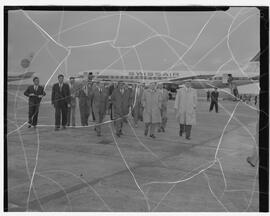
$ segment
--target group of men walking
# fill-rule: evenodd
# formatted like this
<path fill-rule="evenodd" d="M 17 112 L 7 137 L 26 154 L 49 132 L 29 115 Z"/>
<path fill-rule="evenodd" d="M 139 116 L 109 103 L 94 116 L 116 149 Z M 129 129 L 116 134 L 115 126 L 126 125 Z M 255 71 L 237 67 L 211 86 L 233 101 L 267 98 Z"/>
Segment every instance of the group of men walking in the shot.
<path fill-rule="evenodd" d="M 59 130 L 61 125 L 64 130 L 67 126 L 76 127 L 76 115 L 77 97 L 79 106 L 81 125 L 88 126 L 89 117 L 92 116 L 92 119 L 95 123 L 95 129 L 97 136 L 101 136 L 101 126 L 106 115 L 110 114 L 114 123 L 115 133 L 118 138 L 123 134 L 123 126 L 128 120 L 127 118 L 130 113 L 133 116 L 134 126 L 138 128 L 138 121 L 143 121 L 145 125 L 144 135 L 155 138 L 155 131 L 161 132 L 165 132 L 167 120 L 167 106 L 169 98 L 168 92 L 163 84 L 150 83 L 148 87 L 144 84 L 134 85 L 128 85 L 120 81 L 118 85 L 112 84 L 106 87 L 102 81 L 93 81 L 90 72 L 89 77 L 77 85 L 74 77 L 70 77 L 69 83 L 64 82 L 64 75 L 60 74 L 58 77 L 58 82 L 52 86 L 51 103 L 55 110 L 55 131 Z M 197 95 L 195 90 L 190 87 L 190 81 L 187 81 L 185 87 L 179 90 L 176 95 L 175 106 L 176 116 L 180 124 L 179 136 L 186 132 L 186 139 L 190 139 L 191 126 L 196 122 L 195 112 L 197 100 Z M 24 94 L 29 97 L 29 127 L 37 125 L 38 114 L 41 98 L 46 95 L 43 87 L 39 85 L 39 80 L 37 76 L 34 79 L 34 85 L 29 86 Z"/>
<path fill-rule="evenodd" d="M 158 132 L 165 132 L 167 120 L 167 105 L 169 98 L 168 92 L 162 84 L 151 83 L 148 87 L 143 84 L 135 86 L 128 86 L 122 82 L 119 82 L 118 85 L 105 86 L 103 82 L 96 81 L 92 82 L 90 73 L 88 79 L 76 86 L 74 77 L 70 77 L 69 84 L 64 82 L 64 77 L 61 73 L 58 77 L 58 82 L 52 86 L 51 102 L 55 109 L 55 130 L 58 131 L 61 125 L 64 130 L 67 126 L 75 126 L 75 121 L 76 107 L 77 103 L 76 98 L 78 98 L 81 121 L 81 126 L 87 126 L 90 113 L 95 124 L 95 129 L 97 136 L 101 136 L 101 126 L 104 120 L 105 114 L 110 114 L 113 121 L 117 137 L 123 136 L 123 124 L 128 122 L 127 118 L 130 113 L 133 117 L 135 127 L 138 127 L 138 120 L 143 121 L 145 125 L 144 135 L 155 138 L 156 127 Z M 185 134 L 185 138 L 189 140 L 191 136 L 191 127 L 196 124 L 197 91 L 191 87 L 191 81 L 187 80 L 183 88 L 178 89 L 175 100 L 174 106 L 176 118 L 180 126 L 179 137 Z M 29 97 L 28 127 L 37 127 L 39 109 L 41 100 L 46 94 L 43 86 L 39 85 L 39 78 L 34 76 L 33 84 L 28 87 L 24 93 L 25 96 Z M 215 107 L 216 112 L 218 112 L 218 98 L 219 94 L 216 87 L 211 93 L 207 91 L 207 101 L 211 100 L 209 111 Z M 251 157 L 247 157 L 247 162 L 253 167 L 257 164 L 258 158 L 258 154 L 255 145 Z M 257 122 L 256 131 L 256 140 L 258 144 L 258 131 L 259 125 Z"/>

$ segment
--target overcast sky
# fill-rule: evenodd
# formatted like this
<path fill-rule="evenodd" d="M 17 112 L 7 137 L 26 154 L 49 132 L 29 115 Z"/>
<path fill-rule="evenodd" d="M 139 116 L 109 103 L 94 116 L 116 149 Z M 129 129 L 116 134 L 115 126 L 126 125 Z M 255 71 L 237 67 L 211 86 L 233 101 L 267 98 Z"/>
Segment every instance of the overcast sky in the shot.
<path fill-rule="evenodd" d="M 50 11 L 25 11 L 33 21 L 27 18 L 23 11 L 15 11 L 9 12 L 8 38 L 8 72 L 24 72 L 19 63 L 23 58 L 27 58 L 31 53 L 35 55 L 29 70 L 35 71 L 44 83 L 49 79 L 59 64 L 69 52 L 65 47 L 70 48 L 70 54 L 67 59 L 52 78 L 51 82 L 55 81 L 58 74 L 62 73 L 70 75 L 83 71 L 90 71 L 94 69 L 112 69 L 165 70 L 169 68 L 173 70 L 191 70 L 195 71 L 206 70 L 212 71 L 233 69 L 237 68 L 236 60 L 243 67 L 259 50 L 259 11 L 255 8 L 242 8 L 234 7 L 225 12 L 220 11 L 214 12 L 106 12 Z M 183 54 L 183 61 L 177 61 Z M 229 63 L 224 63 L 233 58 Z M 41 27 L 40 29 L 33 22 Z M 120 59 L 120 54 L 124 56 Z"/>

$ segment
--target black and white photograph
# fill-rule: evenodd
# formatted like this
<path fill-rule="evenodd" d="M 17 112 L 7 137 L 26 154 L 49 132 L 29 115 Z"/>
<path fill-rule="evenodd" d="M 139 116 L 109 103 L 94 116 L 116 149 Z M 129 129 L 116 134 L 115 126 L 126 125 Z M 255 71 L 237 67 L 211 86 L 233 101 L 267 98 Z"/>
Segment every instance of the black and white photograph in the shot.
<path fill-rule="evenodd" d="M 268 212 L 269 158 L 268 134 L 269 10 L 268 6 L 151 6 L 84 6 L 12 5 L 4 7 L 4 110 L 4 212 L 208 212 Z"/>

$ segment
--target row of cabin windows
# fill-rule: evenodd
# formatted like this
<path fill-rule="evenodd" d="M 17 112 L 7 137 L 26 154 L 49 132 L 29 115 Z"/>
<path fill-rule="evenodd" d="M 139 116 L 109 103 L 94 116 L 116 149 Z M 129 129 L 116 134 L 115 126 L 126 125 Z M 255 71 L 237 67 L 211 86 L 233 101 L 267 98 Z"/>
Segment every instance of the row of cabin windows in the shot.
<path fill-rule="evenodd" d="M 140 76 L 111 76 L 101 75 L 97 77 L 100 77 L 98 78 L 111 79 L 147 79 L 151 80 L 155 79 L 156 80 L 166 79 L 169 77 L 162 77 L 158 76 L 158 77 Z M 234 80 L 246 80 L 249 78 L 245 77 L 236 77 L 238 78 L 234 78 Z M 220 77 L 215 77 L 212 79 L 217 80 L 221 80 L 224 78 Z"/>
<path fill-rule="evenodd" d="M 159 80 L 169 78 L 167 77 L 155 77 L 139 76 L 106 76 L 101 75 L 97 77 L 100 77 L 98 78 L 111 79 L 148 79 L 152 80 L 153 79 L 157 79 Z"/>

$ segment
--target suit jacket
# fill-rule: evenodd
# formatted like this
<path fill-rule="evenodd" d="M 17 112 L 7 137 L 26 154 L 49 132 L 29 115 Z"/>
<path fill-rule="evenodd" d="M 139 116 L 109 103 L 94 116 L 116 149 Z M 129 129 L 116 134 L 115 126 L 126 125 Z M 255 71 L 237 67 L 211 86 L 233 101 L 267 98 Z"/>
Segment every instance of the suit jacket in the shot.
<path fill-rule="evenodd" d="M 160 90 L 159 91 L 159 92 L 161 96 L 161 98 L 162 108 L 167 107 L 167 105 L 169 98 L 169 94 L 167 89 L 162 89 Z"/>
<path fill-rule="evenodd" d="M 162 106 L 162 98 L 160 93 L 156 90 L 146 89 L 143 93 L 141 101 L 144 108 L 143 113 L 143 119 L 144 123 L 150 123 L 148 122 L 155 123 L 160 123 L 161 121 L 161 115 L 160 111 Z"/>
<path fill-rule="evenodd" d="M 83 103 L 86 102 L 90 105 L 92 104 L 93 94 L 93 89 L 91 84 L 89 83 L 84 83 L 86 84 L 82 84 L 77 92 L 78 92 L 77 96 L 79 99 L 79 103 Z M 85 89 L 85 85 L 87 85 L 87 93 L 86 95 Z"/>
<path fill-rule="evenodd" d="M 41 96 L 45 96 L 47 94 L 44 91 L 44 87 L 40 85 L 39 85 L 36 91 L 34 89 L 34 85 L 30 85 L 26 90 L 24 93 L 25 96 L 29 97 L 29 104 L 31 105 L 36 104 L 40 104 L 41 98 L 37 96 L 43 95 Z M 30 96 L 30 94 L 34 94 L 34 96 Z"/>
<path fill-rule="evenodd" d="M 105 114 L 108 108 L 108 90 L 106 88 L 102 88 L 101 94 L 96 86 L 93 90 L 93 91 L 92 108 L 95 114 L 96 113 L 99 111 Z"/>
<path fill-rule="evenodd" d="M 67 83 L 63 83 L 62 87 L 62 91 L 60 91 L 60 88 L 59 83 L 55 83 L 53 86 L 52 90 L 51 99 L 51 103 L 55 106 L 59 104 L 64 102 L 65 105 L 70 104 L 70 89 L 68 84 Z"/>
<path fill-rule="evenodd" d="M 114 114 L 122 116 L 127 115 L 129 112 L 129 107 L 133 106 L 132 105 L 132 102 L 133 98 L 132 91 L 129 89 L 124 89 L 124 93 L 123 94 L 120 92 L 120 88 L 115 88 L 113 92 L 111 98 L 111 99 L 113 106 L 113 110 Z"/>
<path fill-rule="evenodd" d="M 217 92 L 213 91 L 212 93 L 211 91 L 211 100 L 215 102 L 219 101 L 218 100 L 219 92 Z"/>
<path fill-rule="evenodd" d="M 137 106 L 141 107 L 139 106 L 143 106 L 141 105 L 141 101 L 144 89 L 142 87 L 138 87 L 136 92 L 136 89 L 137 88 L 133 89 L 132 94 L 132 98 L 133 96 L 132 101 L 132 106 L 135 102 L 135 107 Z"/>

